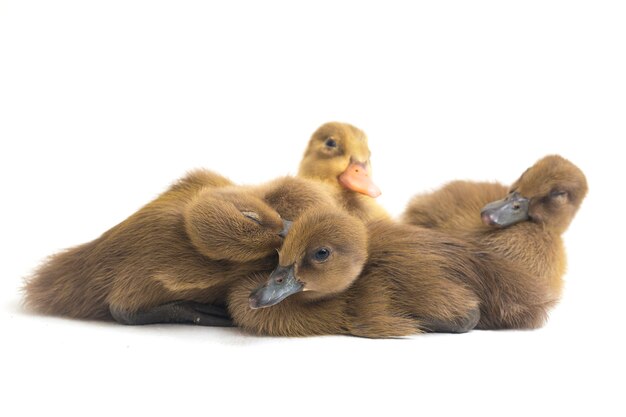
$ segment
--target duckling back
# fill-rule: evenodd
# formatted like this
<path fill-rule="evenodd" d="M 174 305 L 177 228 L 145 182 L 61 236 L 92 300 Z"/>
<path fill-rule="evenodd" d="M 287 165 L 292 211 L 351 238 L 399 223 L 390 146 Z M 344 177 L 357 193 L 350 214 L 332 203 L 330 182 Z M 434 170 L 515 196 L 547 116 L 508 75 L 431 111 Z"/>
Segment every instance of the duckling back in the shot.
<path fill-rule="evenodd" d="M 173 185 L 156 199 L 122 222 L 91 242 L 66 250 L 50 257 L 24 284 L 24 306 L 40 313 L 90 319 L 111 319 L 109 308 L 112 302 L 121 302 L 133 307 L 161 302 L 162 295 L 168 292 L 163 288 L 164 284 L 153 278 L 161 271 L 180 261 L 184 268 L 195 263 L 202 266 L 205 261 L 194 249 L 185 233 L 183 225 L 183 208 L 194 193 L 205 187 L 220 187 L 230 184 L 229 180 L 208 171 L 194 171 Z"/>
<path fill-rule="evenodd" d="M 466 332 L 475 326 L 479 318 L 479 299 L 470 286 L 470 282 L 479 280 L 480 269 L 472 252 L 472 247 L 462 240 L 437 231 L 386 221 L 378 221 L 368 225 L 369 244 L 368 259 L 359 282 L 363 285 L 373 285 L 382 280 L 387 280 L 391 286 L 392 296 L 391 305 L 396 314 L 413 317 L 422 330 L 431 331 Z"/>
<path fill-rule="evenodd" d="M 454 181 L 433 192 L 417 195 L 412 198 L 400 219 L 404 223 L 445 231 L 454 234 L 459 234 L 467 232 L 472 232 L 487 229 L 481 220 L 480 213 L 482 209 L 488 202 L 504 198 L 508 191 L 507 187 L 498 183 L 461 181 Z"/>

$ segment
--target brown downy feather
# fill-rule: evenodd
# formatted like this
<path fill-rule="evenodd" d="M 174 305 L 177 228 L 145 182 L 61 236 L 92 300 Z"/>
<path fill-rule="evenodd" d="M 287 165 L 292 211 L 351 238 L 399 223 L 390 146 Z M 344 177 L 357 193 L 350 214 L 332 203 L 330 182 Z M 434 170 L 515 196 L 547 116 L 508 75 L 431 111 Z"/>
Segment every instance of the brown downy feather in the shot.
<path fill-rule="evenodd" d="M 207 171 L 196 171 L 176 183 L 156 199 L 122 222 L 93 241 L 54 255 L 27 281 L 25 287 L 25 304 L 38 312 L 79 318 L 111 319 L 110 310 L 133 312 L 144 310 L 170 302 L 182 300 L 223 305 L 227 289 L 232 282 L 258 271 L 271 271 L 276 261 L 276 251 L 283 240 L 277 238 L 283 227 L 282 218 L 263 200 L 266 196 L 279 212 L 293 217 L 314 203 L 325 202 L 333 205 L 333 200 L 324 188 L 315 182 L 294 178 L 283 178 L 258 187 L 235 187 L 227 179 Z M 302 205 L 293 204 L 299 200 L 282 195 L 292 193 L 302 198 Z"/>
<path fill-rule="evenodd" d="M 558 301 L 561 295 L 566 264 L 566 257 L 561 235 L 567 228 L 587 193 L 587 183 L 584 175 L 580 169 L 564 158 L 554 155 L 542 159 L 529 169 L 509 188 L 494 183 L 454 182 L 433 193 L 415 197 L 410 203 L 403 217 L 403 222 L 444 231 L 458 236 L 476 246 L 477 252 L 484 260 L 484 280 L 472 283 L 472 287 L 481 298 L 481 320 L 478 327 L 487 329 L 510 328 L 535 328 L 544 325 L 549 311 Z M 503 228 L 499 228 L 485 224 L 481 219 L 481 210 L 487 203 L 505 198 L 510 191 L 529 199 L 528 220 Z"/>
<path fill-rule="evenodd" d="M 454 181 L 447 184 L 435 192 L 416 195 L 410 201 L 400 219 L 401 222 L 427 228 L 440 230 L 456 234 L 468 231 L 483 230 L 484 226 L 481 220 L 480 213 L 485 204 L 505 197 L 509 188 L 499 183 L 460 181 Z"/>

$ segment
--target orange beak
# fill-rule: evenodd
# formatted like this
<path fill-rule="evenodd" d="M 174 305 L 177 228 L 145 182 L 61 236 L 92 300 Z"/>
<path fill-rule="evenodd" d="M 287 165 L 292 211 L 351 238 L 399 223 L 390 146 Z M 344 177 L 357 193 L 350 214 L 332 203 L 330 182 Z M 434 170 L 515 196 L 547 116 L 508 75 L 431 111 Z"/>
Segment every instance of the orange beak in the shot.
<path fill-rule="evenodd" d="M 369 175 L 368 169 L 365 164 L 358 162 L 351 162 L 347 169 L 338 177 L 339 182 L 345 187 L 353 191 L 370 196 L 370 197 L 375 198 L 381 195 L 381 191 L 373 182 Z"/>

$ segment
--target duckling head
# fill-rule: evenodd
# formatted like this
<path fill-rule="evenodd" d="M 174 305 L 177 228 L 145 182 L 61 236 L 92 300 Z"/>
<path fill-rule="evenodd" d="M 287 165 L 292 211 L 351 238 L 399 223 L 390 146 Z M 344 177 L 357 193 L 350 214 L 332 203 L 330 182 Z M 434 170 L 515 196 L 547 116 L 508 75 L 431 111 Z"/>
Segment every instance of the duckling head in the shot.
<path fill-rule="evenodd" d="M 263 258 L 273 254 L 280 248 L 292 222 L 281 218 L 279 214 L 261 199 L 235 189 L 221 188 L 202 195 L 202 204 L 191 204 L 188 209 L 185 225 L 188 234 L 193 242 L 208 258 L 239 262 L 247 262 Z"/>
<path fill-rule="evenodd" d="M 346 290 L 359 275 L 367 259 L 367 234 L 364 224 L 359 220 L 335 209 L 315 209 L 306 212 L 294 222 L 279 252 L 279 263 L 265 284 L 252 292 L 249 299 L 250 308 L 259 308 L 272 306 L 297 293 L 303 301 L 311 301 L 323 299 Z"/>
<path fill-rule="evenodd" d="M 349 124 L 336 122 L 330 122 L 321 126 L 313 133 L 303 157 L 299 169 L 299 176 L 319 180 L 333 184 L 339 184 L 347 189 L 375 198 L 381 194 L 380 189 L 373 182 L 371 176 L 370 150 L 368 146 L 367 137 L 363 131 Z"/>
<path fill-rule="evenodd" d="M 569 225 L 581 204 L 588 190 L 586 178 L 582 171 L 568 160 L 558 155 L 551 155 L 543 158 L 524 172 L 520 178 L 511 186 L 509 193 L 505 199 L 486 204 L 481 213 L 482 220 L 486 224 L 501 227 L 509 226 L 522 221 L 533 221 L 562 233 Z"/>
<path fill-rule="evenodd" d="M 284 177 L 275 180 L 268 184 L 267 190 L 264 194 L 264 201 L 277 211 L 281 217 L 293 220 L 297 219 L 302 214 L 308 210 L 315 207 L 329 207 L 337 204 L 335 198 L 336 194 L 332 188 L 327 184 L 322 183 L 310 179 L 295 177 Z"/>

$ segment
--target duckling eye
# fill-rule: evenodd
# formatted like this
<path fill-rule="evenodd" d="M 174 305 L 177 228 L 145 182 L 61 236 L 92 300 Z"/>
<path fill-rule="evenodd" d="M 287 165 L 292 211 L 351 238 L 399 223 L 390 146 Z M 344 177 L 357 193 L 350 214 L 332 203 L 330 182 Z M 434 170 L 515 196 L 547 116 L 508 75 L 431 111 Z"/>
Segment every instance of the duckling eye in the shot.
<path fill-rule="evenodd" d="M 242 214 L 249 219 L 259 224 L 261 224 L 261 220 L 259 215 L 255 212 L 249 211 L 243 211 Z"/>
<path fill-rule="evenodd" d="M 547 199 L 545 200 L 553 202 L 556 204 L 562 204 L 568 201 L 568 192 L 566 191 L 552 191 Z"/>
<path fill-rule="evenodd" d="M 328 138 L 325 143 L 326 146 L 330 148 L 336 148 L 337 146 L 337 142 L 332 138 Z"/>
<path fill-rule="evenodd" d="M 320 248 L 314 253 L 314 257 L 316 261 L 321 262 L 326 261 L 330 255 L 331 252 L 330 249 L 323 247 L 324 248 Z"/>

